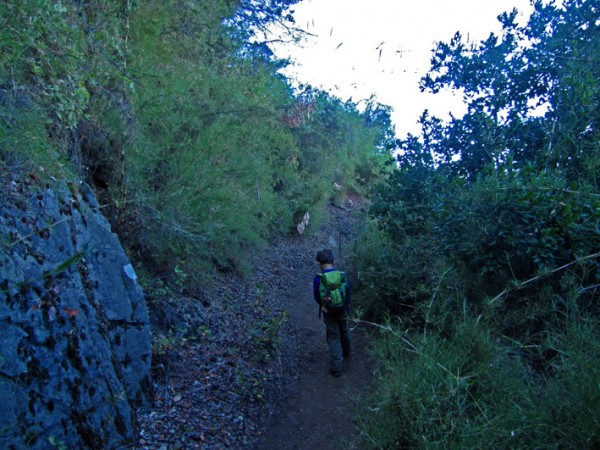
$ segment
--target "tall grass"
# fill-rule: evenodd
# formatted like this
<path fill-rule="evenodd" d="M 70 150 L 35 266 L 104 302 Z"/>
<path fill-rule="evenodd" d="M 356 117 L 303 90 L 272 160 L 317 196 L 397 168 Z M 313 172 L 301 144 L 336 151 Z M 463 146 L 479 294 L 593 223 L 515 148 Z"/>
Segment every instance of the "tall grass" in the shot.
<path fill-rule="evenodd" d="M 534 371 L 528 363 L 521 344 L 494 335 L 483 321 L 470 318 L 458 321 L 449 339 L 439 335 L 403 334 L 399 323 L 387 325 L 376 340 L 374 351 L 380 363 L 377 392 L 369 399 L 370 406 L 368 415 L 362 418 L 365 448 L 399 449 L 434 448 L 555 448 L 568 449 L 596 448 L 600 443 L 600 383 L 600 347 L 598 323 L 579 317 L 570 320 L 565 332 L 548 339 L 543 345 L 548 350 L 553 350 L 555 355 L 543 370 Z"/>

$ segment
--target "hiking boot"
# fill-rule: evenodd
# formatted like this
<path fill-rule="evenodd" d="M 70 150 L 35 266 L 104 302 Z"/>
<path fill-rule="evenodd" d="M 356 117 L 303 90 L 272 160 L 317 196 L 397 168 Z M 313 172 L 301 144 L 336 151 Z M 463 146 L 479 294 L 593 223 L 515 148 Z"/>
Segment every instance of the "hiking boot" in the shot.
<path fill-rule="evenodd" d="M 342 375 L 342 371 L 340 370 L 338 370 L 331 368 L 329 370 L 330 375 L 334 376 L 335 377 L 340 377 Z"/>

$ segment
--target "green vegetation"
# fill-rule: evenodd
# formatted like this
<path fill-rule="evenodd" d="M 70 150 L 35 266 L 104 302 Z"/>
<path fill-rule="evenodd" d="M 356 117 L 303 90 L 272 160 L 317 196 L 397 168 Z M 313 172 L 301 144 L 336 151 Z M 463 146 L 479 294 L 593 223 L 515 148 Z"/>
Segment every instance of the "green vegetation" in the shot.
<path fill-rule="evenodd" d="M 462 89 L 469 106 L 466 116 L 445 123 L 425 113 L 421 118 L 422 134 L 399 141 L 398 168 L 372 192 L 374 222 L 354 251 L 362 309 L 368 319 L 379 323 L 375 351 L 380 363 L 378 389 L 371 399 L 371 413 L 364 420 L 365 447 L 379 448 L 595 448 L 600 444 L 599 409 L 600 337 L 598 297 L 600 286 L 600 112 L 600 50 L 598 36 L 600 11 L 594 2 L 566 0 L 561 7 L 536 1 L 534 13 L 526 26 L 517 25 L 514 12 L 501 16 L 503 34 L 472 45 L 457 34 L 450 43 L 440 43 L 435 51 L 430 72 L 422 80 L 422 88 L 435 92 L 446 87 Z"/>
<path fill-rule="evenodd" d="M 301 38 L 288 13 L 297 0 L 228 1 L 220 0 L 191 2 L 110 0 L 98 3 L 87 3 L 41 0 L 24 2 L 9 0 L 0 5 L 0 155 L 9 167 L 26 166 L 56 178 L 81 179 L 93 185 L 105 212 L 135 263 L 181 290 L 179 273 L 189 274 L 184 283 L 192 285 L 213 269 L 244 271 L 248 253 L 274 233 L 288 233 L 308 210 L 317 224 L 320 210 L 326 201 L 347 191 L 365 192 L 379 175 L 393 142 L 388 110 L 374 103 L 365 111 L 308 87 L 298 94 L 277 71 L 286 62 L 275 59 L 266 45 L 252 38 L 255 33 L 276 25 L 288 30 L 291 39 Z M 340 192 L 333 187 L 336 182 L 343 186 Z"/>
<path fill-rule="evenodd" d="M 538 1 L 527 26 L 517 24 L 515 11 L 501 16 L 503 33 L 472 45 L 459 34 L 435 49 L 430 72 L 422 79 L 422 89 L 434 92 L 448 87 L 461 90 L 469 106 L 466 116 L 445 123 L 425 112 L 421 118 L 422 134 L 395 142 L 388 109 L 371 101 L 364 110 L 309 87 L 296 93 L 278 71 L 286 62 L 275 59 L 265 44 L 252 38 L 253 34 L 277 23 L 299 39 L 288 11 L 298 0 L 203 0 L 194 2 L 111 0 L 89 3 L 54 0 L 4 1 L 0 4 L 0 157 L 3 170 L 24 170 L 50 177 L 87 181 L 93 186 L 106 213 L 144 279 L 154 302 L 171 289 L 183 293 L 213 270 L 245 270 L 246 254 L 276 233 L 287 233 L 309 211 L 314 226 L 324 203 L 349 191 L 372 195 L 371 222 L 354 249 L 353 282 L 364 317 L 377 325 L 378 389 L 370 399 L 370 416 L 362 418 L 365 448 L 592 448 L 600 446 L 600 349 L 598 295 L 600 287 L 600 11 L 594 1 L 564 0 L 561 7 Z M 256 329 L 254 345 L 270 352 L 285 317 L 266 318 Z M 178 342 L 169 338 L 154 344 L 156 353 L 166 352 Z M 397 165 L 386 164 L 393 149 L 398 149 Z M 260 396 L 260 381 L 248 380 Z"/>

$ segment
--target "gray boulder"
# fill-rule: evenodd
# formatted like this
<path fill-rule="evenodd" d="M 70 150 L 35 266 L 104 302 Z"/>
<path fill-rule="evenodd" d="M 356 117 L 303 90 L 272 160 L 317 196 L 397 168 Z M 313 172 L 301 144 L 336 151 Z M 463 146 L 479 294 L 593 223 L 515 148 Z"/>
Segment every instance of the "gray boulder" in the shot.
<path fill-rule="evenodd" d="M 151 350 L 148 310 L 137 278 L 116 236 L 112 232 L 89 186 L 64 183 L 43 184 L 37 177 L 6 173 L 0 177 L 3 185 L 0 201 L 0 396 L 0 448 L 11 449 L 85 448 L 108 449 L 124 446 L 137 441 L 136 409 L 148 405 L 152 387 L 150 378 Z"/>

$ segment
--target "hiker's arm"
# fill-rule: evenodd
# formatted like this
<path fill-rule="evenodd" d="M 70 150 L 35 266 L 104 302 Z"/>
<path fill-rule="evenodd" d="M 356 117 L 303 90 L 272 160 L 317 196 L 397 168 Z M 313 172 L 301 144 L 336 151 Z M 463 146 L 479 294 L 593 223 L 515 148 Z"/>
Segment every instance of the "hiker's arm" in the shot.
<path fill-rule="evenodd" d="M 316 277 L 313 280 L 313 296 L 316 303 L 320 305 L 320 295 L 319 288 L 320 280 L 318 276 L 314 276 Z"/>

